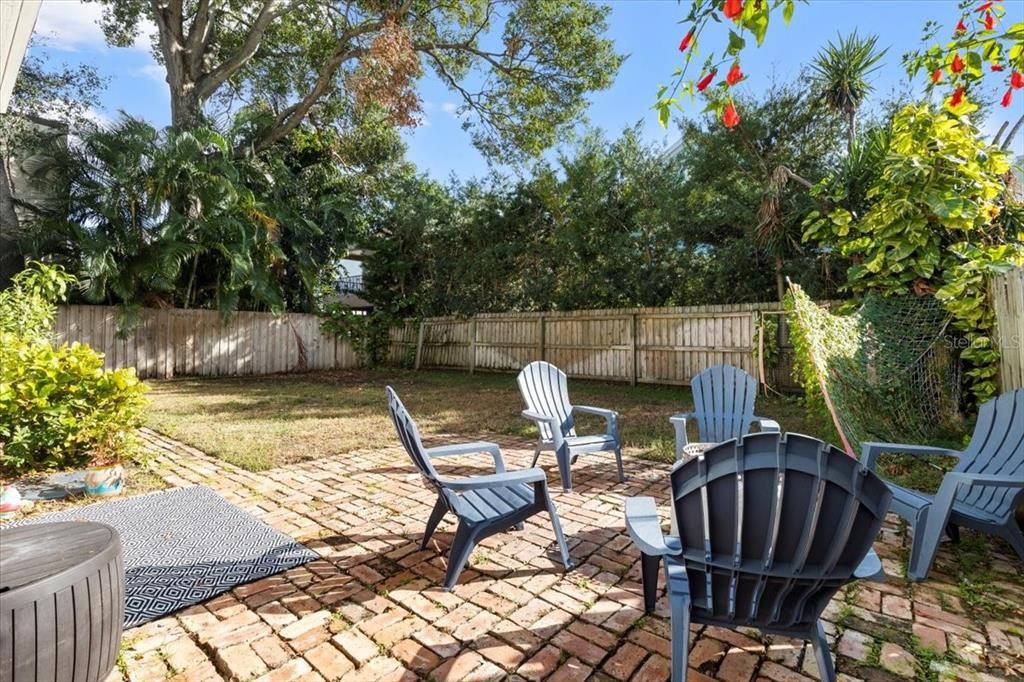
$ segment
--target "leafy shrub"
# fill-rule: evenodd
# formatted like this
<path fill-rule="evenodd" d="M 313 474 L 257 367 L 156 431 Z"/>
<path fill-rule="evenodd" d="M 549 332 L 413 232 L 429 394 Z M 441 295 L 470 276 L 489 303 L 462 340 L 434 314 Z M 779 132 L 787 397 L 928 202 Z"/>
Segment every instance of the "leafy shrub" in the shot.
<path fill-rule="evenodd" d="M 143 395 L 147 388 L 135 375 L 134 369 L 104 371 L 102 354 L 78 343 L 55 347 L 51 341 L 56 302 L 62 299 L 73 279 L 56 266 L 33 262 L 27 269 L 15 277 L 12 286 L 0 294 L 0 471 L 13 474 L 34 470 L 82 466 L 92 461 L 106 463 L 119 460 L 133 451 L 135 435 L 146 402 Z"/>
<path fill-rule="evenodd" d="M 0 468 L 14 472 L 29 470 L 83 466 L 93 460 L 104 462 L 119 459 L 133 448 L 134 431 L 140 424 L 140 417 L 146 402 L 143 395 L 147 388 L 135 375 L 134 369 L 102 370 L 103 355 L 86 346 L 76 343 L 55 348 L 49 343 L 32 342 L 16 335 L 4 333 L 0 339 L 0 437 L 4 442 Z"/>

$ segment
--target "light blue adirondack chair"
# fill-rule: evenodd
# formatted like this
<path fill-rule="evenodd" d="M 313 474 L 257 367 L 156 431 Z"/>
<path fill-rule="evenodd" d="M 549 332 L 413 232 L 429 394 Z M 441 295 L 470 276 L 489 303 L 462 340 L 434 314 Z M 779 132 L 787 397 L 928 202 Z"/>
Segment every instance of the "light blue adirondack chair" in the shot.
<path fill-rule="evenodd" d="M 754 406 L 757 394 L 757 381 L 742 369 L 729 365 L 717 365 L 704 370 L 692 378 L 690 385 L 695 406 L 692 412 L 674 414 L 669 420 L 675 428 L 676 440 L 675 454 L 677 462 L 683 457 L 683 449 L 688 443 L 687 424 L 690 419 L 697 421 L 700 442 L 717 443 L 746 435 L 754 424 L 758 424 L 762 432 L 779 432 L 781 427 L 774 420 L 754 415 Z"/>
<path fill-rule="evenodd" d="M 956 451 L 927 446 L 886 443 L 862 443 L 862 463 L 873 470 L 879 455 L 886 452 L 919 455 L 949 455 L 958 457 L 959 461 L 953 471 L 945 475 L 937 493 L 933 496 L 887 482 L 894 495 L 892 510 L 906 520 L 914 531 L 907 576 L 914 580 L 924 580 L 932 566 L 942 534 L 946 530 L 957 541 L 958 527 L 963 526 L 1005 538 L 1024 561 L 1024 535 L 1015 518 L 1015 510 L 1024 497 L 1024 388 L 1003 394 L 981 406 L 972 438 L 964 451 Z"/>
<path fill-rule="evenodd" d="M 498 445 L 487 441 L 431 448 L 423 447 L 416 425 L 393 388 L 388 386 L 386 391 L 390 416 L 400 440 L 427 485 L 438 493 L 438 497 L 427 523 L 421 546 L 424 550 L 445 513 L 452 512 L 459 521 L 449 558 L 444 586 L 446 590 L 453 589 L 477 542 L 489 536 L 513 528 L 522 529 L 524 520 L 540 512 L 548 511 L 565 568 L 569 571 L 573 566 L 562 531 L 556 509 L 548 493 L 545 471 L 538 468 L 507 472 Z M 494 458 L 495 474 L 459 478 L 443 477 L 434 468 L 432 460 L 440 457 L 487 453 Z"/>
<path fill-rule="evenodd" d="M 535 422 L 540 430 L 532 466 L 535 466 L 542 451 L 551 450 L 555 452 L 563 487 L 566 492 L 571 491 L 572 485 L 570 466 L 581 454 L 594 452 L 609 451 L 615 453 L 620 483 L 625 481 L 622 461 L 617 412 L 606 409 L 572 404 L 568 398 L 566 373 L 546 361 L 534 361 L 522 369 L 517 378 L 518 384 L 527 409 L 522 412 L 522 416 Z M 606 430 L 604 434 L 581 436 L 576 433 L 574 413 L 589 413 L 603 417 L 606 421 Z"/>
<path fill-rule="evenodd" d="M 798 434 L 756 433 L 722 443 L 672 468 L 671 497 L 679 535 L 664 536 L 653 497 L 627 498 L 624 512 L 628 534 L 641 551 L 641 572 L 646 612 L 654 611 L 660 564 L 664 563 L 671 618 L 672 682 L 686 680 L 690 622 L 731 628 L 752 627 L 767 632 L 811 641 L 823 682 L 837 679 L 820 616 L 836 592 L 850 581 L 883 576 L 881 562 L 871 548 L 892 497 L 882 480 L 843 452 L 816 439 Z"/>

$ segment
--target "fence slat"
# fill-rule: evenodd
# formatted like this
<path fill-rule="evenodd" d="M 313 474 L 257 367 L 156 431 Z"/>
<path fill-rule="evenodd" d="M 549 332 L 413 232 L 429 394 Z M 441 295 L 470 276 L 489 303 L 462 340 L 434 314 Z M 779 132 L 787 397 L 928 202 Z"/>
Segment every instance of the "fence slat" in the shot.
<path fill-rule="evenodd" d="M 1000 377 L 1002 391 L 1008 391 L 1024 387 L 1024 269 L 1020 267 L 993 278 L 991 285 L 993 304 L 997 325 L 996 341 L 1000 351 Z"/>

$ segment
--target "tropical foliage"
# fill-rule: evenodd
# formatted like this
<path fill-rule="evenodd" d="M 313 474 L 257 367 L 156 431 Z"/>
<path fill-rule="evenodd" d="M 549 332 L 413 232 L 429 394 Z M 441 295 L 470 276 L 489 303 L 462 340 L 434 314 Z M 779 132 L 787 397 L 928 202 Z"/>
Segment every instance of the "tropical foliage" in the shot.
<path fill-rule="evenodd" d="M 960 356 L 970 364 L 971 389 L 978 400 L 990 398 L 997 390 L 995 379 L 997 355 L 990 338 L 994 323 L 984 275 L 1024 262 L 1024 236 L 1015 225 L 1021 208 L 1006 188 L 1005 176 L 1010 165 L 1006 154 L 982 140 L 977 130 L 966 117 L 954 117 L 923 104 L 905 107 L 894 117 L 877 170 L 862 200 L 867 204 L 862 214 L 843 207 L 850 197 L 842 183 L 830 178 L 818 185 L 815 194 L 833 207 L 809 214 L 804 239 L 831 246 L 855 263 L 847 272 L 847 286 L 858 295 L 873 290 L 885 295 L 934 294 L 947 305 L 957 330 L 969 335 L 969 343 Z"/>
<path fill-rule="evenodd" d="M 35 235 L 32 250 L 62 259 L 81 279 L 86 301 L 134 306 L 208 307 L 227 312 L 240 308 L 272 310 L 312 309 L 321 277 L 331 278 L 330 270 L 360 229 L 374 167 L 402 151 L 390 127 L 366 125 L 359 131 L 366 147 L 356 149 L 348 139 L 307 128 L 297 131 L 285 142 L 261 154 L 236 159 L 230 152 L 249 133 L 253 112 L 242 112 L 231 129 L 223 132 L 201 127 L 186 131 L 159 131 L 144 122 L 124 116 L 114 125 L 83 134 L 78 144 L 53 151 L 68 191 L 66 204 L 54 208 Z M 343 169 L 338 160 L 352 164 Z"/>
<path fill-rule="evenodd" d="M 134 369 L 103 371 L 103 355 L 77 343 L 55 347 L 50 339 L 55 313 L 55 303 L 62 300 L 72 280 L 58 267 L 33 262 L 30 267 L 16 276 L 11 286 L 0 294 L 0 472 L 14 474 L 27 471 L 80 466 L 94 460 L 106 461 L 117 460 L 134 451 L 135 431 L 146 403 L 143 397 L 146 387 L 136 378 Z"/>

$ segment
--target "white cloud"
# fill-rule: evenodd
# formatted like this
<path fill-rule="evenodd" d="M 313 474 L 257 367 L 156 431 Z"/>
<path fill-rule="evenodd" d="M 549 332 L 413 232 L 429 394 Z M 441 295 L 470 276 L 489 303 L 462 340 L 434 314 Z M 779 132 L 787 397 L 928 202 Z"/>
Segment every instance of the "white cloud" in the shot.
<path fill-rule="evenodd" d="M 458 109 L 458 105 L 452 102 L 446 102 L 441 103 L 440 108 L 441 110 L 453 116 L 457 116 Z"/>
<path fill-rule="evenodd" d="M 43 0 L 35 26 L 35 34 L 45 39 L 49 48 L 67 51 L 101 48 L 106 47 L 105 38 L 99 24 L 103 8 L 98 4 L 81 2 L 81 0 Z M 148 51 L 151 44 L 151 36 L 156 30 L 153 22 L 146 21 L 131 48 Z"/>
<path fill-rule="evenodd" d="M 153 80 L 160 83 L 166 83 L 166 71 L 164 67 L 154 62 L 150 62 L 136 71 L 137 74 Z"/>

